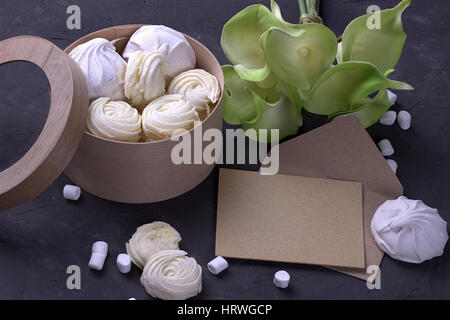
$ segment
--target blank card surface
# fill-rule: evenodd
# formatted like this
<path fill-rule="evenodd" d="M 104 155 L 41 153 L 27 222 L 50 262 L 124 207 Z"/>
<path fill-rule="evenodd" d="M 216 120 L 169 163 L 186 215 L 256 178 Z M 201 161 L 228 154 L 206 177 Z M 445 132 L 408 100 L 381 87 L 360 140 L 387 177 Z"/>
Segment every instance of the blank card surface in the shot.
<path fill-rule="evenodd" d="M 365 245 L 365 256 L 366 266 L 379 266 L 382 260 L 383 252 L 379 249 L 372 236 L 370 229 L 371 220 L 377 208 L 387 200 L 394 199 L 403 194 L 403 187 L 391 169 L 368 133 L 361 125 L 359 120 L 353 116 L 346 116 L 283 143 L 279 145 L 279 174 L 350 181 L 357 181 L 363 183 L 363 206 Z M 333 269 L 361 279 L 366 280 L 373 273 L 367 273 L 365 269 L 361 270 L 350 268 L 335 267 Z"/>
<path fill-rule="evenodd" d="M 226 169 L 220 169 L 219 180 L 216 243 L 216 255 L 237 258 L 311 264 L 357 268 L 365 268 L 362 202 L 362 183 L 284 175 L 264 176 L 254 172 Z"/>

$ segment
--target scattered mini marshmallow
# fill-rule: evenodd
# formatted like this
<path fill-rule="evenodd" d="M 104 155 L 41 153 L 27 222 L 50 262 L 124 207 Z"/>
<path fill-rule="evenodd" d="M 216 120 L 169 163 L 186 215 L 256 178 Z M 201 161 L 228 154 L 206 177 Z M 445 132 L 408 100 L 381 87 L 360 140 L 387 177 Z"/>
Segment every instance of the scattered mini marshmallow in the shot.
<path fill-rule="evenodd" d="M 90 259 L 89 264 L 88 263 L 89 268 L 96 270 L 102 270 L 103 268 L 106 257 L 106 255 L 100 253 L 94 252 L 93 252 Z"/>
<path fill-rule="evenodd" d="M 394 173 L 395 174 L 396 174 L 398 166 L 398 165 L 395 160 L 389 159 L 386 160 L 388 164 Z"/>
<path fill-rule="evenodd" d="M 289 273 L 283 270 L 282 270 L 275 273 L 273 282 L 276 287 L 283 288 L 287 288 L 289 284 L 290 278 L 290 277 Z"/>
<path fill-rule="evenodd" d="M 228 268 L 228 263 L 223 257 L 219 256 L 218 256 L 207 264 L 207 267 L 210 272 L 215 275 L 216 275 Z"/>
<path fill-rule="evenodd" d="M 397 121 L 398 121 L 399 126 L 404 130 L 408 130 L 410 128 L 411 124 L 411 114 L 408 112 L 404 110 L 403 110 L 399 112 Z"/>
<path fill-rule="evenodd" d="M 389 156 L 395 153 L 392 145 L 390 141 L 387 139 L 382 139 L 378 144 L 378 146 L 383 156 Z"/>
<path fill-rule="evenodd" d="M 130 257 L 126 254 L 119 254 L 116 261 L 117 266 L 120 272 L 124 274 L 130 272 L 131 268 L 131 261 Z"/>
<path fill-rule="evenodd" d="M 108 245 L 106 242 L 102 241 L 98 241 L 93 244 L 92 248 L 92 252 L 90 260 L 88 264 L 89 268 L 96 270 L 102 270 L 106 259 L 108 249 Z"/>
<path fill-rule="evenodd" d="M 80 187 L 72 185 L 66 185 L 63 190 L 63 195 L 65 199 L 75 201 L 79 199 L 81 195 L 81 191 Z"/>
<path fill-rule="evenodd" d="M 379 122 L 384 125 L 388 125 L 389 126 L 394 124 L 397 117 L 397 113 L 394 111 L 388 111 L 380 118 Z"/>
<path fill-rule="evenodd" d="M 94 252 L 107 255 L 108 249 L 108 245 L 106 242 L 102 241 L 98 241 L 94 243 L 92 247 L 92 252 Z"/>
<path fill-rule="evenodd" d="M 130 298 L 127 300 L 137 300 L 134 298 Z"/>
<path fill-rule="evenodd" d="M 397 95 L 389 90 L 387 90 L 388 95 L 388 99 L 391 104 L 395 104 L 395 103 L 397 99 Z"/>

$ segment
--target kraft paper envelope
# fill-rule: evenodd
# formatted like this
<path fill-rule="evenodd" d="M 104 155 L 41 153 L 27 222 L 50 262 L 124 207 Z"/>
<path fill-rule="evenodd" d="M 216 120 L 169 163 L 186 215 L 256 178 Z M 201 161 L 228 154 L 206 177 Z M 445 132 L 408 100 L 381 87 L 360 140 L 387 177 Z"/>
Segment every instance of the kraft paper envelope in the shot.
<path fill-rule="evenodd" d="M 219 175 L 218 209 L 216 243 L 216 255 L 237 258 L 341 266 L 360 268 L 365 268 L 362 202 L 362 183 L 324 179 L 310 178 L 288 175 L 263 176 L 256 172 L 225 169 L 221 169 Z"/>
<path fill-rule="evenodd" d="M 364 233 L 366 266 L 380 265 L 384 254 L 378 247 L 373 239 L 370 229 L 371 220 L 377 208 L 386 200 L 394 199 L 403 194 L 403 187 L 392 171 L 367 132 L 360 124 L 359 120 L 353 116 L 347 116 L 316 129 L 279 145 L 279 154 L 280 164 L 279 173 L 284 174 L 362 182 L 363 189 Z M 364 270 L 341 268 L 334 268 L 334 270 L 365 280 L 371 275 Z"/>

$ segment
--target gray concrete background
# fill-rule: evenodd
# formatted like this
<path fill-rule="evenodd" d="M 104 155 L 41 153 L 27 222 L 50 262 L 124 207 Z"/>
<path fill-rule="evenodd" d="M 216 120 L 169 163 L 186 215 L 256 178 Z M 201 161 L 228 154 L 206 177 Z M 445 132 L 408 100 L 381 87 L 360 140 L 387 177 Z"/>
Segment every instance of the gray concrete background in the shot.
<path fill-rule="evenodd" d="M 203 291 L 196 299 L 385 299 L 450 298 L 450 255 L 449 250 L 440 258 L 418 265 L 397 262 L 386 256 L 382 264 L 382 289 L 369 291 L 363 281 L 316 266 L 236 260 L 230 260 L 230 269 L 217 277 L 210 274 L 204 267 L 214 256 L 215 220 L 217 189 L 217 170 L 194 190 L 175 199 L 150 205 L 128 205 L 109 202 L 84 193 L 78 203 L 67 203 L 62 197 L 62 187 L 70 181 L 62 175 L 42 194 L 32 201 L 20 207 L 0 213 L 0 299 L 126 299 L 130 297 L 149 299 L 139 282 L 140 273 L 135 267 L 129 275 L 120 274 L 115 265 L 115 256 L 125 250 L 124 244 L 138 226 L 156 220 L 163 220 L 174 226 L 183 236 L 181 247 L 190 253 L 204 268 Z M 399 92 L 399 102 L 393 110 L 406 109 L 412 113 L 413 128 L 405 132 L 397 126 L 387 127 L 377 124 L 368 130 L 374 141 L 389 137 L 396 151 L 393 157 L 399 164 L 398 174 L 408 197 L 422 199 L 431 206 L 438 208 L 444 219 L 450 220 L 449 186 L 450 134 L 449 90 L 450 6 L 446 0 L 426 1 L 414 0 L 405 17 L 405 27 L 409 37 L 401 61 L 392 77 L 409 82 L 417 89 L 412 92 Z M 42 1 L 2 0 L 0 8 L 0 39 L 26 34 L 43 37 L 63 48 L 82 36 L 99 29 L 115 25 L 135 23 L 164 24 L 193 36 L 206 45 L 223 64 L 227 63 L 219 43 L 222 25 L 234 14 L 255 1 L 169 0 L 126 0 Z M 7 167 L 22 155 L 37 137 L 45 121 L 49 102 L 45 77 L 30 65 L 0 65 L 0 171 Z M 328 26 L 338 34 L 342 33 L 348 22 L 364 12 L 370 4 L 377 4 L 382 8 L 394 6 L 397 0 L 359 1 L 343 0 L 337 1 L 323 1 L 321 14 Z M 90 271 L 87 266 L 91 244 L 97 240 L 106 240 L 111 247 L 103 272 Z M 72 31 L 66 29 L 66 9 L 69 4 L 78 4 L 82 11 L 82 30 Z M 82 289 L 70 291 L 66 287 L 66 267 L 78 264 L 82 270 Z M 273 274 L 280 269 L 286 269 L 292 276 L 290 289 L 282 290 L 272 286 Z M 285 19 L 294 22 L 298 20 L 297 0 L 279 0 Z M 323 118 L 307 115 L 304 131 L 322 124 Z M 249 165 L 246 169 L 257 169 Z"/>

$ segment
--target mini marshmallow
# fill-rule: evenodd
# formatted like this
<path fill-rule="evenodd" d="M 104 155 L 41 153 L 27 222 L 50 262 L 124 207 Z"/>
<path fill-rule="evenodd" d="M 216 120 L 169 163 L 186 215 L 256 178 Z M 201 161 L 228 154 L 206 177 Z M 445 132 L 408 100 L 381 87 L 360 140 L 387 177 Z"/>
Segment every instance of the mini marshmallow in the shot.
<path fill-rule="evenodd" d="M 116 261 L 117 266 L 120 272 L 124 274 L 130 272 L 131 268 L 131 261 L 130 257 L 126 254 L 119 254 Z"/>
<path fill-rule="evenodd" d="M 397 113 L 394 111 L 388 111 L 380 118 L 379 122 L 384 125 L 388 125 L 389 126 L 394 124 L 397 117 Z"/>
<path fill-rule="evenodd" d="M 396 162 L 397 161 L 395 161 L 391 159 L 388 159 L 386 160 L 388 164 L 394 173 L 395 174 L 396 174 L 398 166 Z"/>
<path fill-rule="evenodd" d="M 90 260 L 88 264 L 89 268 L 96 270 L 102 270 L 103 268 L 106 257 L 106 255 L 101 253 L 93 252 L 91 256 Z"/>
<path fill-rule="evenodd" d="M 404 130 L 408 130 L 410 128 L 411 124 L 411 114 L 408 112 L 403 110 L 399 112 L 397 121 L 398 121 L 399 126 Z"/>
<path fill-rule="evenodd" d="M 395 103 L 397 99 L 397 95 L 392 92 L 389 90 L 387 90 L 388 95 L 388 99 L 391 104 L 395 104 Z"/>
<path fill-rule="evenodd" d="M 283 288 L 287 288 L 289 284 L 290 278 L 290 277 L 289 273 L 283 270 L 282 270 L 275 273 L 273 282 L 276 287 Z"/>
<path fill-rule="evenodd" d="M 215 275 L 216 275 L 228 268 L 228 263 L 223 257 L 219 256 L 218 256 L 207 264 L 207 267 L 210 272 Z"/>
<path fill-rule="evenodd" d="M 92 247 L 92 252 L 98 253 L 102 254 L 107 255 L 108 249 L 108 245 L 106 242 L 102 241 L 98 241 L 94 243 Z"/>
<path fill-rule="evenodd" d="M 383 156 L 389 156 L 395 153 L 391 143 L 388 139 L 382 139 L 378 144 L 378 146 Z"/>
<path fill-rule="evenodd" d="M 66 185 L 63 190 L 63 195 L 65 199 L 75 201 L 79 199 L 81 195 L 81 191 L 80 187 L 72 185 Z"/>
<path fill-rule="evenodd" d="M 88 264 L 89 268 L 96 270 L 102 270 L 103 268 L 104 262 L 105 262 L 108 250 L 108 245 L 106 242 L 102 241 L 96 241 L 92 246 L 92 252 L 90 260 Z"/>

